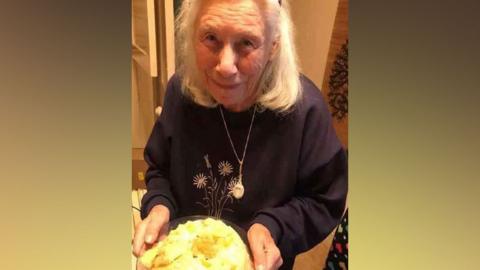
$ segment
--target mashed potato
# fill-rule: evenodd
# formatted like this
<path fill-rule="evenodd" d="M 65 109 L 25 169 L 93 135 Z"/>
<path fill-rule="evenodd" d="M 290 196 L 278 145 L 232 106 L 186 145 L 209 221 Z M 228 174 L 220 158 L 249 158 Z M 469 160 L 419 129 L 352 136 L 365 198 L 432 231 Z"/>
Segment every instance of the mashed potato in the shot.
<path fill-rule="evenodd" d="M 172 270 L 174 269 L 183 270 L 187 269 L 192 270 L 248 270 L 252 269 L 250 258 L 244 243 L 234 229 L 219 220 L 208 218 L 206 219 L 191 221 L 179 225 L 176 229 L 171 231 L 165 239 L 149 250 L 140 258 L 140 262 L 147 267 L 153 270 Z"/>

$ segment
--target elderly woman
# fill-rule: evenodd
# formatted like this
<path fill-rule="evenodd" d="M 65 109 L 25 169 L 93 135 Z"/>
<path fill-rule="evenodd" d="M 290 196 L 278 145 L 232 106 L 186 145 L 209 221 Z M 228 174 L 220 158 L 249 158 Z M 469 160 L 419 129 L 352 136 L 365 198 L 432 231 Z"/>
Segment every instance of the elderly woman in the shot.
<path fill-rule="evenodd" d="M 178 73 L 171 78 L 167 88 L 163 110 L 153 129 L 145 150 L 145 160 L 150 164 L 146 176 L 147 192 L 143 198 L 141 212 L 143 220 L 136 228 L 133 251 L 139 256 L 154 243 L 163 237 L 165 226 L 171 219 L 191 215 L 207 215 L 220 217 L 246 229 L 255 269 L 291 269 L 296 255 L 307 250 L 324 239 L 339 222 L 344 211 L 347 188 L 347 159 L 333 128 L 327 108 L 317 87 L 298 70 L 287 1 L 268 0 L 184 0 L 177 22 L 181 64 Z"/>

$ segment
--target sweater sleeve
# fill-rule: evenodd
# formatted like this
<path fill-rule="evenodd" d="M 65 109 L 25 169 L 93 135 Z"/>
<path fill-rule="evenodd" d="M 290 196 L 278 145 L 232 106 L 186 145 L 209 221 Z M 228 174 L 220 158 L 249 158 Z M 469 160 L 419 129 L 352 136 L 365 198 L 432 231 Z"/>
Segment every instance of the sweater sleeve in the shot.
<path fill-rule="evenodd" d="M 142 197 L 141 214 L 143 220 L 154 206 L 161 204 L 167 207 L 170 212 L 170 219 L 173 219 L 177 210 L 177 204 L 171 191 L 170 178 L 170 159 L 171 137 L 172 121 L 171 117 L 174 104 L 174 93 L 177 79 L 174 76 L 170 81 L 167 87 L 164 103 L 160 117 L 156 121 L 146 145 L 144 153 L 144 157 L 149 167 L 148 167 L 145 178 L 147 190 L 146 194 Z"/>
<path fill-rule="evenodd" d="M 284 258 L 291 258 L 311 248 L 326 238 L 331 231 L 338 225 L 344 211 L 347 191 L 347 157 L 337 137 L 331 122 L 331 117 L 321 95 L 317 95 L 315 99 L 315 105 L 309 107 L 306 113 L 302 135 L 302 139 L 297 176 L 295 195 L 286 203 L 277 207 L 263 209 L 257 212 L 253 222 L 265 225 L 270 231 Z"/>

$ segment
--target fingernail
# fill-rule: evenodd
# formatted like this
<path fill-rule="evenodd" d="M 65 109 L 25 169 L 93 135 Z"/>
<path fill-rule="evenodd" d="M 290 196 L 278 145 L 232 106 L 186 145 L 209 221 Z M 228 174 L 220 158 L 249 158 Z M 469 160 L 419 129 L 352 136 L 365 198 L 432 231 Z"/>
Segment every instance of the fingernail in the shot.
<path fill-rule="evenodd" d="M 147 235 L 145 239 L 146 242 L 150 244 L 153 242 L 153 236 L 151 235 Z"/>
<path fill-rule="evenodd" d="M 264 270 L 264 266 L 262 265 L 257 265 L 255 269 L 256 270 Z"/>

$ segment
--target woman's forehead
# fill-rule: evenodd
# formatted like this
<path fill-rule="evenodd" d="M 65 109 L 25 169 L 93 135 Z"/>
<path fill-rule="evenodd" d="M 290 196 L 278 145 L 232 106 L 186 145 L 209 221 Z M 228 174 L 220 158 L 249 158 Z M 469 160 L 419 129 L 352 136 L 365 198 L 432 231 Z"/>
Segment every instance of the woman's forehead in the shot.
<path fill-rule="evenodd" d="M 263 13 L 259 6 L 253 1 L 206 1 L 206 2 L 201 9 L 198 15 L 197 27 L 199 31 L 206 30 L 220 30 L 226 28 L 235 29 L 233 30 L 244 32 L 255 35 L 263 35 L 265 26 L 265 18 L 263 18 Z"/>

